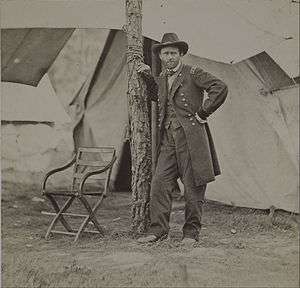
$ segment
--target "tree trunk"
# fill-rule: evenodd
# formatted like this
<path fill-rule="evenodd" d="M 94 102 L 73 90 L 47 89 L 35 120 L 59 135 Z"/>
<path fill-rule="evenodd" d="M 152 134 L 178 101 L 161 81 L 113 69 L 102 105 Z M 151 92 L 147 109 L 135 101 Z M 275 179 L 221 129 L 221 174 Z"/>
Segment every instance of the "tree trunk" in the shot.
<path fill-rule="evenodd" d="M 157 149 L 156 151 L 157 143 L 157 132 L 158 134 L 157 127 L 157 121 L 158 107 L 157 102 L 151 101 L 152 102 L 151 107 L 151 113 L 152 111 L 151 120 L 152 141 L 152 175 L 154 175 L 156 167 L 157 157 Z M 160 60 L 156 57 L 154 53 L 152 51 L 151 58 L 151 62 L 152 74 L 155 78 L 156 77 L 160 74 L 161 70 L 161 65 Z M 152 40 L 152 45 L 156 43 L 158 43 Z"/>
<path fill-rule="evenodd" d="M 136 233 L 140 233 L 146 230 L 149 219 L 149 202 L 151 174 L 151 137 L 149 113 L 149 107 L 146 92 L 146 88 L 145 84 L 141 78 L 137 73 L 136 68 L 137 64 L 143 61 L 143 48 L 142 25 L 142 0 L 126 0 L 126 8 L 127 24 L 126 28 L 128 43 L 127 56 L 128 78 L 128 92 L 127 90 L 130 130 L 130 142 L 132 161 L 132 230 Z"/>

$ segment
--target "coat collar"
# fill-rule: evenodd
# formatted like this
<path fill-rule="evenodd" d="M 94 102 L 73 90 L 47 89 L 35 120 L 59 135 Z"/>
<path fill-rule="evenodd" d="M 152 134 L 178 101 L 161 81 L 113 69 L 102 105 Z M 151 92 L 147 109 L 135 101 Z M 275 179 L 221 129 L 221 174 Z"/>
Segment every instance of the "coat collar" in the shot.
<path fill-rule="evenodd" d="M 167 77 L 167 70 L 163 70 L 159 75 L 158 78 L 165 79 L 163 78 Z M 180 71 L 178 72 L 181 72 L 184 66 L 187 66 L 181 62 L 182 63 L 178 63 L 180 64 L 176 67 L 175 67 L 174 71 L 175 69 L 177 73 L 178 68 Z"/>

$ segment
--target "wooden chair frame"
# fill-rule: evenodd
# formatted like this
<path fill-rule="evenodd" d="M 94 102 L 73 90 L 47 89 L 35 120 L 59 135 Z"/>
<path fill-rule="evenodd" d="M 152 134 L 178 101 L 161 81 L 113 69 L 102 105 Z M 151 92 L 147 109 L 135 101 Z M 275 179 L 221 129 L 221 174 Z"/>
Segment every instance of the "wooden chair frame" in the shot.
<path fill-rule="evenodd" d="M 116 159 L 116 153 L 114 147 L 100 147 L 94 148 L 84 147 L 80 147 L 77 152 L 69 162 L 62 166 L 51 170 L 45 176 L 42 183 L 42 194 L 49 200 L 53 207 L 55 212 L 41 212 L 44 214 L 54 216 L 54 217 L 50 224 L 46 233 L 45 238 L 48 240 L 51 234 L 62 234 L 75 236 L 74 242 L 77 241 L 82 232 L 95 233 L 103 235 L 105 234 L 96 217 L 96 213 L 103 200 L 107 195 L 110 179 L 111 172 Z M 68 190 L 58 191 L 50 191 L 46 189 L 47 182 L 50 176 L 54 175 L 56 173 L 61 172 L 72 166 L 74 166 L 72 187 Z M 84 189 L 84 185 L 90 176 L 106 173 L 104 180 L 105 182 L 103 191 L 98 191 L 86 192 Z M 111 161 L 105 165 L 99 165 L 99 161 L 95 161 L 81 160 L 80 157 L 82 153 L 105 153 L 102 151 L 107 151 L 106 153 L 111 153 Z M 89 214 L 66 213 L 70 207 L 75 199 L 78 199 Z M 83 221 L 77 231 L 72 229 L 66 219 L 67 215 L 69 217 L 76 217 L 83 218 Z M 76 169 L 81 165 L 92 167 L 100 167 L 102 168 L 82 173 L 77 173 Z M 98 196 L 99 198 L 92 208 L 91 206 L 86 198 L 87 195 L 92 196 Z M 68 198 L 60 208 L 56 197 L 63 196 Z M 62 231 L 54 230 L 55 226 L 59 222 L 62 224 L 66 231 Z M 89 222 L 93 223 L 96 230 L 84 230 Z M 79 188 L 75 188 L 74 182 L 79 178 Z"/>

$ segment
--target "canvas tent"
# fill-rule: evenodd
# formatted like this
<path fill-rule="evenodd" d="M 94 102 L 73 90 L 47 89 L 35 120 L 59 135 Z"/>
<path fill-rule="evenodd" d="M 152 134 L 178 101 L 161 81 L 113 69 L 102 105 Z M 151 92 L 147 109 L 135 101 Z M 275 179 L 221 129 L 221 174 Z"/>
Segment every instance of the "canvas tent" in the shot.
<path fill-rule="evenodd" d="M 268 208 L 272 205 L 289 211 L 299 211 L 298 202 L 298 166 L 296 162 L 298 158 L 298 87 L 292 78 L 299 76 L 299 72 L 288 64 L 297 62 L 297 53 L 293 45 L 292 61 L 285 61 L 282 55 L 275 61 L 269 56 L 273 52 L 266 53 L 260 48 L 256 50 L 258 54 L 254 56 L 255 51 L 243 50 L 245 54 L 252 57 L 235 64 L 229 64 L 229 53 L 225 64 L 190 54 L 185 57 L 184 62 L 197 65 L 221 78 L 228 84 L 230 93 L 224 106 L 211 117 L 210 124 L 220 158 L 223 174 L 217 181 L 209 185 L 207 198 L 235 205 L 258 208 Z M 74 138 L 77 144 L 113 145 L 118 148 L 119 161 L 113 176 L 113 181 L 118 181 L 120 170 L 127 178 L 126 165 L 122 164 L 121 157 L 126 139 L 127 113 L 126 93 L 127 81 L 125 62 L 126 37 L 123 31 L 114 32 L 114 36 L 106 30 L 96 29 L 92 30 L 75 30 L 49 71 L 49 76 L 56 92 L 75 123 Z M 207 56 L 204 50 L 193 54 Z M 221 54 L 216 45 L 214 54 Z M 287 63 L 280 67 L 276 61 Z M 157 34 L 153 39 L 159 40 Z"/>
<path fill-rule="evenodd" d="M 74 140 L 75 146 L 114 146 L 117 151 L 118 157 L 111 177 L 116 189 L 129 189 L 130 183 L 130 159 L 128 143 L 126 143 L 126 131 L 128 122 L 127 101 L 127 88 L 126 57 L 125 53 L 126 47 L 126 38 L 124 33 L 113 31 L 111 32 L 107 29 L 78 29 L 72 36 L 53 64 L 49 72 L 49 76 L 56 93 L 61 97 L 66 109 L 74 119 Z M 80 67 L 78 71 L 69 72 L 72 66 Z M 73 65 L 73 63 L 80 63 L 80 65 Z M 90 58 L 90 62 L 85 60 Z M 77 86 L 77 91 L 73 89 Z M 84 77 L 78 77 L 79 74 Z"/>
<path fill-rule="evenodd" d="M 71 120 L 64 110 L 54 92 L 47 75 L 45 75 L 36 88 L 30 86 L 12 83 L 2 83 L 1 88 L 1 125 L 2 147 L 1 164 L 3 180 L 30 184 L 35 183 L 40 183 L 42 177 L 46 170 L 60 163 L 61 159 L 66 159 L 70 157 L 72 152 L 73 146 L 72 135 L 64 126 L 69 124 Z"/>
<path fill-rule="evenodd" d="M 196 64 L 224 80 L 228 84 L 230 93 L 225 105 L 211 119 L 211 126 L 216 142 L 222 166 L 223 174 L 216 182 L 209 185 L 208 198 L 231 204 L 259 208 L 267 208 L 272 205 L 291 211 L 297 211 L 297 150 L 297 136 L 298 88 L 293 81 L 265 52 L 238 64 L 230 65 L 190 55 L 185 56 L 185 62 L 192 65 Z M 78 144 L 98 145 L 96 144 L 113 145 L 118 149 L 120 155 L 126 139 L 127 113 L 126 95 L 127 81 L 125 61 L 126 41 L 125 34 L 119 30 L 110 41 L 109 48 L 95 72 L 82 86 L 81 90 L 70 103 L 70 107 L 81 107 L 76 109 L 84 112 L 75 131 L 75 139 Z M 69 55 L 69 62 L 58 57 L 52 68 L 61 75 L 74 59 Z M 50 78 L 55 75 L 50 69 Z M 62 69 L 60 74 L 58 66 Z M 285 87 L 282 91 L 279 87 Z M 81 106 L 85 103 L 86 108 Z"/>

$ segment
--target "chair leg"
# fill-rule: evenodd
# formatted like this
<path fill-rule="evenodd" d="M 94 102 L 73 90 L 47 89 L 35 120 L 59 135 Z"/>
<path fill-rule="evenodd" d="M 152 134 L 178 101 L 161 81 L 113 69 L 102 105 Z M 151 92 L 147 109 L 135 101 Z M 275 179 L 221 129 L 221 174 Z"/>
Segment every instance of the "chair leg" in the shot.
<path fill-rule="evenodd" d="M 58 204 L 57 203 L 57 202 L 53 196 L 48 194 L 44 195 L 49 199 L 53 206 L 56 213 L 59 213 L 60 209 Z M 60 220 L 62 224 L 66 229 L 68 232 L 72 232 L 74 231 L 70 226 L 65 219 L 63 215 L 61 215 Z"/>
<path fill-rule="evenodd" d="M 62 216 L 63 217 L 62 213 L 64 213 L 70 206 L 74 200 L 75 198 L 75 196 L 70 196 L 70 197 L 64 204 L 52 221 L 49 227 L 45 236 L 46 239 L 48 240 L 51 232 L 58 220 L 61 220 Z M 69 226 L 68 223 L 67 225 Z M 70 229 L 72 230 L 71 227 Z"/>
<path fill-rule="evenodd" d="M 102 195 L 101 198 L 100 198 L 92 209 L 91 208 L 87 200 L 82 195 L 83 200 L 81 200 L 81 201 L 87 210 L 88 210 L 89 214 L 84 220 L 80 226 L 73 242 L 75 243 L 78 239 L 80 235 L 85 228 L 89 221 L 91 220 L 94 224 L 98 230 L 100 234 L 104 235 L 104 232 L 97 220 L 96 221 L 96 225 L 92 218 L 91 217 L 91 212 L 89 211 L 92 211 L 93 216 L 96 212 L 104 198 Z M 94 220 L 96 218 L 94 215 Z"/>
<path fill-rule="evenodd" d="M 90 218 L 90 216 L 87 216 L 81 224 L 76 234 L 74 241 L 73 241 L 74 243 L 77 242 L 78 239 L 80 235 L 85 228 L 88 223 L 88 222 Z"/>
<path fill-rule="evenodd" d="M 96 210 L 101 202 L 102 202 L 103 198 L 103 197 L 100 199 L 94 207 L 93 210 L 91 207 L 88 202 L 84 197 L 85 196 L 82 196 L 78 198 L 83 204 L 87 210 L 89 214 L 89 216 L 83 221 L 87 224 L 90 219 L 94 224 L 94 225 L 101 234 L 104 234 L 104 232 L 96 218 L 95 213 Z"/>

